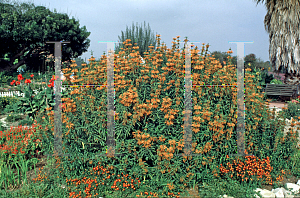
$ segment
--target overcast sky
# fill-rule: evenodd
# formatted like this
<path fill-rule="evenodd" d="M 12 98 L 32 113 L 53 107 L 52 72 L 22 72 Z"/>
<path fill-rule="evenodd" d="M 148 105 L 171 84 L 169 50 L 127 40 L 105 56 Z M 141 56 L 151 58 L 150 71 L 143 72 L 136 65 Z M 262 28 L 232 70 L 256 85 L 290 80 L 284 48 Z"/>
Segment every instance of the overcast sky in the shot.
<path fill-rule="evenodd" d="M 81 27 L 86 26 L 87 30 L 92 33 L 88 37 L 91 41 L 87 52 L 83 53 L 81 57 L 87 60 L 91 57 L 91 50 L 96 59 L 100 58 L 106 50 L 106 44 L 102 43 L 98 43 L 98 41 L 119 41 L 118 36 L 121 36 L 121 31 L 125 31 L 127 25 L 130 29 L 132 24 L 144 27 L 144 20 L 150 26 L 152 34 L 161 34 L 161 43 L 165 42 L 168 48 L 172 48 L 172 42 L 174 37 L 179 36 L 182 42 L 186 35 L 190 41 L 200 41 L 200 43 L 194 43 L 201 51 L 202 43 L 210 44 L 209 52 L 217 51 L 226 52 L 231 48 L 233 52 L 232 56 L 236 56 L 237 45 L 233 43 L 228 43 L 231 41 L 253 41 L 253 44 L 245 44 L 245 55 L 253 53 L 264 61 L 269 61 L 269 36 L 264 27 L 264 18 L 267 12 L 265 5 L 261 3 L 256 6 L 256 2 L 252 0 L 151 0 L 90 0 L 86 1 L 78 0 L 31 0 L 36 6 L 44 6 L 53 12 L 55 7 L 58 13 L 65 13 L 79 21 Z M 180 49 L 184 44 L 180 42 Z"/>

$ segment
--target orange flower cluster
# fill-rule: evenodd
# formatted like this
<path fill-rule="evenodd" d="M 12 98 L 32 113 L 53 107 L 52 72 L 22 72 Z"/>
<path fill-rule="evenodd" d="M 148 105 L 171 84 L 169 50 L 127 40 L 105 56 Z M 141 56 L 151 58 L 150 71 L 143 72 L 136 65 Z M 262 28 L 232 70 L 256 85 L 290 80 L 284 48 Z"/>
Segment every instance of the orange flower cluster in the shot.
<path fill-rule="evenodd" d="M 85 188 L 85 193 L 87 197 L 91 197 L 91 190 L 92 188 L 94 192 L 95 191 L 94 195 L 98 196 L 97 190 L 97 186 L 106 184 L 106 180 L 108 180 L 115 174 L 113 173 L 110 175 L 108 175 L 110 172 L 108 169 L 113 169 L 111 167 L 107 169 L 102 167 L 104 166 L 100 166 L 100 162 L 99 165 L 93 168 L 93 169 L 90 174 L 93 175 L 103 175 L 101 180 L 100 181 L 98 185 L 97 181 L 97 177 L 99 181 L 99 178 L 97 176 L 92 179 L 85 177 L 81 180 L 77 179 L 66 179 L 67 183 L 71 182 L 77 186 L 81 184 L 81 183 L 86 184 L 89 186 Z M 128 174 L 124 175 L 123 173 L 120 173 L 124 176 L 117 175 L 117 177 L 122 177 L 115 180 L 113 185 L 110 187 L 116 191 L 120 190 L 124 191 L 130 187 L 134 190 L 136 190 L 135 184 L 139 183 L 140 185 L 141 181 L 137 178 L 135 179 L 138 181 L 134 181 L 130 176 L 127 180 Z M 75 192 L 71 192 L 69 193 L 70 197 L 75 196 L 75 197 L 80 196 L 81 196 L 81 190 L 77 196 Z M 95 183 L 94 187 L 91 186 L 94 181 Z M 105 173 L 107 176 L 104 176 Z M 116 183 L 120 182 L 120 184 Z"/>
<path fill-rule="evenodd" d="M 25 127 L 25 131 L 22 126 L 18 126 L 18 128 L 15 128 L 11 127 L 10 131 L 4 131 L 4 135 L 2 131 L 0 131 L 0 139 L 6 138 L 6 142 L 1 145 L 0 146 L 0 152 L 2 152 L 6 153 L 10 155 L 12 154 L 14 155 L 23 154 L 25 155 L 32 149 L 28 147 L 29 142 L 34 142 L 36 147 L 41 144 L 41 140 L 38 138 L 42 138 L 41 135 L 38 136 L 35 129 L 36 125 L 36 119 L 34 125 L 33 123 L 32 128 Z M 12 145 L 14 146 L 9 146 Z"/>
<path fill-rule="evenodd" d="M 166 113 L 165 117 L 163 118 L 168 119 L 170 120 L 168 121 L 164 122 L 169 126 L 175 124 L 172 121 L 176 118 L 174 117 L 179 111 L 180 110 L 172 109 L 168 108 L 170 107 L 172 103 L 170 98 L 166 97 L 168 98 L 163 98 L 163 100 L 162 104 L 163 108 L 159 109 L 163 112 Z"/>
<path fill-rule="evenodd" d="M 147 191 L 143 193 L 141 191 L 140 195 L 136 195 L 136 197 L 145 197 L 149 198 L 156 197 L 161 197 L 157 195 L 159 194 L 157 193 L 151 193 L 153 192 L 148 193 Z M 167 195 L 173 197 L 175 196 L 177 198 L 181 197 L 174 194 L 175 193 L 168 192 Z M 171 186 L 171 184 L 168 184 L 168 186 Z M 180 195 L 179 191 L 178 194 L 179 195 Z M 163 192 L 162 195 L 163 196 L 164 196 Z M 148 195 L 150 194 L 151 196 Z"/>
<path fill-rule="evenodd" d="M 221 174 L 232 172 L 230 174 L 231 179 L 234 175 L 235 171 L 236 171 L 237 178 L 238 177 L 242 178 L 242 181 L 253 180 L 252 176 L 256 176 L 256 177 L 259 181 L 261 178 L 263 182 L 263 176 L 267 176 L 265 181 L 267 185 L 268 184 L 272 185 L 273 183 L 272 179 L 270 174 L 273 169 L 274 168 L 270 166 L 270 161 L 269 156 L 265 159 L 256 161 L 256 157 L 254 156 L 246 156 L 245 158 L 248 159 L 244 162 L 246 163 L 241 162 L 238 158 L 238 162 L 235 161 L 237 160 L 233 160 L 233 161 L 235 168 L 234 170 L 233 166 L 234 165 L 229 162 L 227 163 L 228 169 L 227 169 L 221 164 L 220 168 Z M 263 164 L 266 164 L 266 167 L 263 167 Z M 227 154 L 226 158 L 228 159 L 229 157 Z M 248 154 L 247 152 L 244 153 Z"/>
<path fill-rule="evenodd" d="M 47 174 L 42 172 L 43 168 L 42 166 L 40 169 L 39 167 L 39 172 L 37 178 L 33 178 L 32 180 L 35 184 L 37 181 L 45 182 L 44 181 L 48 179 L 48 178 Z"/>

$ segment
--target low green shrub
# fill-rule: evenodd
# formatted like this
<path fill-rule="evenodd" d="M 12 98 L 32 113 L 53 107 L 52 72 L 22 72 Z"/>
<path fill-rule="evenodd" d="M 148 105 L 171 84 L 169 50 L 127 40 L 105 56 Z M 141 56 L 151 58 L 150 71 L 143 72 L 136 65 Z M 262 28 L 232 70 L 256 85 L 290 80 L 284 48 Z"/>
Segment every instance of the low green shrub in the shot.
<path fill-rule="evenodd" d="M 5 129 L 3 125 L 3 122 L 0 121 L 0 131 L 4 131 Z"/>
<path fill-rule="evenodd" d="M 291 101 L 288 101 L 288 107 L 287 109 L 283 109 L 284 114 L 284 118 L 287 119 L 291 119 L 291 117 L 296 118 L 294 117 L 299 117 L 300 115 L 300 108 L 299 99 Z"/>
<path fill-rule="evenodd" d="M 9 85 L 12 80 L 12 79 L 16 78 L 18 74 L 16 73 L 12 73 L 4 71 L 5 72 L 0 72 L 0 85 L 6 84 Z"/>
<path fill-rule="evenodd" d="M 19 115 L 17 115 L 9 114 L 6 119 L 5 121 L 8 122 L 14 122 L 22 119 L 23 118 Z"/>
<path fill-rule="evenodd" d="M 24 93 L 24 97 L 18 97 L 18 101 L 5 107 L 4 112 L 8 113 L 9 112 L 13 112 L 25 114 L 29 115 L 31 117 L 35 118 L 35 116 L 39 111 L 43 113 L 48 106 L 49 105 L 54 106 L 54 98 L 53 91 L 52 87 L 54 86 L 54 78 L 48 81 L 51 83 L 47 83 L 42 87 L 40 89 L 34 90 L 32 88 L 31 82 L 34 80 L 30 78 L 33 78 L 32 73 L 30 77 L 29 79 L 25 78 L 21 75 L 19 77 L 21 82 L 24 83 L 28 83 L 22 87 L 22 93 Z M 20 87 L 21 85 L 20 86 L 15 79 L 12 83 L 12 84 L 16 83 L 16 87 Z M 51 84 L 51 88 L 49 87 L 50 85 Z"/>
<path fill-rule="evenodd" d="M 192 52 L 192 65 L 193 83 L 198 84 L 204 82 L 207 86 L 193 88 L 193 97 L 192 156 L 182 156 L 184 147 L 184 80 L 184 53 L 166 52 L 165 46 L 161 48 L 158 41 L 158 51 L 151 49 L 145 60 L 147 64 L 143 66 L 137 65 L 133 56 L 131 61 L 123 59 L 116 61 L 115 69 L 116 73 L 115 80 L 115 132 L 116 156 L 112 157 L 105 155 L 105 147 L 110 140 L 107 137 L 107 99 L 106 88 L 94 87 L 75 89 L 62 95 L 62 129 L 63 151 L 71 156 L 55 157 L 56 165 L 47 184 L 54 187 L 54 182 L 68 186 L 68 195 L 92 195 L 110 197 L 139 197 L 136 195 L 155 195 L 159 197 L 176 197 L 186 189 L 199 185 L 203 189 L 199 193 L 205 197 L 216 197 L 224 192 L 225 188 L 231 192 L 226 195 L 252 197 L 253 189 L 262 184 L 275 184 L 281 178 L 284 171 L 293 169 L 292 158 L 295 152 L 292 133 L 283 140 L 281 124 L 278 119 L 272 120 L 269 109 L 265 104 L 258 81 L 259 74 L 245 69 L 245 152 L 254 156 L 241 157 L 235 155 L 237 146 L 236 133 L 237 118 L 236 87 L 208 86 L 212 84 L 234 84 L 236 80 L 236 71 L 230 60 L 224 67 L 220 67 L 218 62 L 207 56 L 207 48 L 203 57 L 204 45 L 201 57 Z M 32 151 L 38 151 L 53 155 L 54 129 L 54 117 L 53 106 L 50 102 L 50 108 L 46 108 L 49 117 L 39 119 L 37 123 L 42 124 L 42 128 L 36 129 L 34 140 L 42 140 L 42 148 L 32 143 Z M 80 79 L 78 84 L 92 84 L 105 85 L 105 70 L 107 57 L 103 57 L 99 62 L 94 62 L 94 57 L 82 73 L 73 73 Z M 213 186 L 209 185 L 220 181 L 224 184 Z M 45 182 L 42 177 L 38 177 L 35 181 Z M 126 49 L 126 56 L 132 49 Z M 244 190 L 236 191 L 242 185 Z M 123 58 L 124 51 L 118 55 Z"/>
<path fill-rule="evenodd" d="M 25 126 L 31 126 L 34 122 L 34 120 L 27 115 L 27 116 L 25 120 L 21 120 L 19 123 L 19 127 L 20 125 Z"/>
<path fill-rule="evenodd" d="M 255 69 L 251 72 L 254 73 L 259 72 L 260 74 L 260 76 L 258 82 L 259 86 L 266 87 L 266 84 L 270 83 L 274 78 L 272 74 L 270 75 L 268 75 L 268 71 L 266 70 L 262 70 L 254 68 Z"/>
<path fill-rule="evenodd" d="M 282 81 L 277 79 L 273 79 L 270 83 L 271 84 L 283 84 L 283 82 Z"/>
<path fill-rule="evenodd" d="M 127 48 L 116 57 L 115 70 L 115 151 L 117 155 L 112 158 L 105 155 L 106 146 L 109 141 L 107 134 L 107 91 L 103 85 L 107 84 L 106 75 L 107 65 L 107 57 L 103 56 L 98 63 L 93 57 L 85 70 L 79 75 L 73 68 L 74 75 L 78 80 L 78 84 L 91 84 L 100 86 L 83 87 L 73 90 L 68 96 L 62 96 L 63 109 L 62 114 L 62 129 L 63 151 L 71 156 L 65 156 L 61 158 L 61 177 L 82 182 L 93 173 L 86 171 L 92 168 L 97 176 L 97 181 L 100 185 L 96 187 L 98 192 L 108 192 L 119 191 L 124 197 L 130 193 L 139 194 L 154 191 L 162 196 L 168 193 L 173 196 L 183 191 L 185 187 L 191 187 L 202 182 L 210 183 L 219 180 L 235 181 L 247 185 L 273 184 L 277 182 L 281 175 L 280 171 L 291 169 L 289 161 L 296 151 L 295 144 L 292 134 L 283 139 L 282 127 L 277 120 L 272 120 L 259 86 L 259 73 L 254 73 L 246 68 L 245 73 L 245 153 L 253 155 L 245 157 L 235 156 L 237 145 L 237 108 L 236 87 L 208 86 L 218 84 L 233 84 L 237 81 L 236 68 L 230 61 L 223 67 L 205 52 L 203 46 L 201 57 L 196 53 L 197 49 L 192 52 L 191 72 L 193 76 L 193 85 L 205 84 L 206 86 L 193 87 L 192 99 L 193 103 L 192 148 L 193 156 L 182 156 L 184 144 L 184 78 L 184 64 L 185 54 L 172 51 L 166 52 L 165 45 L 146 54 L 145 65 L 141 66 L 137 62 L 136 48 Z M 49 120 L 45 118 L 45 123 L 48 129 L 43 136 L 43 140 L 54 142 L 53 130 L 54 126 L 54 112 L 49 108 Z M 127 181 L 125 176 L 123 185 L 121 181 L 122 174 L 131 177 L 134 183 L 127 188 Z M 86 185 L 78 185 L 75 194 L 86 189 Z M 133 57 L 124 60 L 124 54 L 129 55 Z M 239 168 L 251 170 L 243 173 Z M 52 148 L 43 150 L 52 153 Z M 252 161 L 251 165 L 246 165 L 246 161 Z M 261 160 L 265 164 L 258 164 Z M 70 182 L 69 186 L 76 186 Z M 73 73 L 69 68 L 69 74 Z M 176 48 L 175 43 L 172 49 Z"/>
<path fill-rule="evenodd" d="M 3 111 L 7 108 L 6 107 L 15 103 L 19 100 L 18 97 L 0 97 L 0 114 L 3 114 L 7 112 Z"/>

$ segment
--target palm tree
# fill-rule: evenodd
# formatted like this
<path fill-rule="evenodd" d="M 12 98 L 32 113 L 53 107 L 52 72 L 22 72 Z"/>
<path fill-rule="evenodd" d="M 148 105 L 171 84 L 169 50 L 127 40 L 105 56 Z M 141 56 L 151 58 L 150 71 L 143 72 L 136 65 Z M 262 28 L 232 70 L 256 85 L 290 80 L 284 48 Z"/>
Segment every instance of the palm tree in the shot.
<path fill-rule="evenodd" d="M 264 20 L 265 29 L 269 34 L 269 42 L 270 40 L 269 52 L 270 62 L 275 71 L 279 72 L 281 70 L 285 71 L 285 77 L 284 84 L 299 85 L 300 83 L 300 77 L 299 73 L 300 61 L 299 41 L 300 37 L 299 27 L 300 13 L 300 0 L 268 0 L 265 4 L 267 9 L 267 13 Z M 264 2 L 264 0 L 255 0 L 257 3 Z"/>

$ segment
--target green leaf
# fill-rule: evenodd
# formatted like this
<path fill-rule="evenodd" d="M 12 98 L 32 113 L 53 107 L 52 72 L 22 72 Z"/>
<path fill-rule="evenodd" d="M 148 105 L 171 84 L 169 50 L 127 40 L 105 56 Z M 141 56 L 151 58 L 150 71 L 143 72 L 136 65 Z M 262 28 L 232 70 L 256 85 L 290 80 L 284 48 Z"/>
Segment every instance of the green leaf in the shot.
<path fill-rule="evenodd" d="M 46 94 L 47 98 L 48 99 L 52 99 L 52 94 Z"/>
<path fill-rule="evenodd" d="M 41 105 L 45 102 L 45 98 L 44 98 L 40 101 L 40 105 Z"/>
<path fill-rule="evenodd" d="M 34 97 L 38 100 L 40 100 L 42 98 L 42 94 L 40 93 Z"/>

